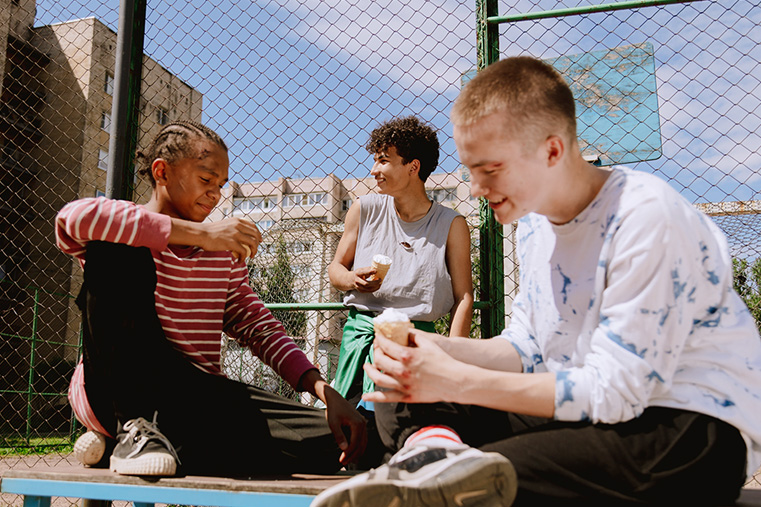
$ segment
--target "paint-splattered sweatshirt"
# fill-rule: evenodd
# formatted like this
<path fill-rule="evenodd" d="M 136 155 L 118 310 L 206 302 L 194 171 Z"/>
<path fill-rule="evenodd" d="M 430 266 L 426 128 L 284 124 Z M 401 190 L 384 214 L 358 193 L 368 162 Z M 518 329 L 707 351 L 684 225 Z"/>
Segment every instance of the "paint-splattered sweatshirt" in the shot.
<path fill-rule="evenodd" d="M 556 373 L 555 418 L 560 420 L 617 423 L 635 418 L 651 405 L 701 412 L 730 423 L 741 431 L 748 447 L 748 473 L 752 475 L 761 463 L 761 341 L 753 318 L 733 288 L 732 264 L 726 240 L 716 225 L 661 179 L 646 173 L 616 166 L 597 196 L 575 219 L 565 225 L 554 225 L 541 215 L 531 213 L 519 221 L 517 233 L 521 283 L 510 324 L 500 336 L 513 344 L 522 358 L 524 372 L 550 371 Z"/>

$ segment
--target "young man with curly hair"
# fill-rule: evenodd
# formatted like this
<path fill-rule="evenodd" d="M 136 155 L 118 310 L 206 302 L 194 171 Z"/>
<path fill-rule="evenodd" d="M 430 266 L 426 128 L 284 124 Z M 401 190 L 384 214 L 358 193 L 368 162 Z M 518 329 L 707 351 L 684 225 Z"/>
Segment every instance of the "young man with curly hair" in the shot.
<path fill-rule="evenodd" d="M 372 392 L 375 386 L 363 373 L 363 363 L 372 361 L 373 317 L 387 308 L 393 308 L 406 314 L 417 328 L 434 332 L 433 322 L 448 313 L 451 317 L 450 334 L 454 336 L 469 336 L 473 300 L 468 226 L 464 218 L 453 210 L 430 200 L 426 194 L 425 181 L 438 164 L 439 144 L 435 131 L 413 116 L 391 119 L 373 130 L 366 148 L 375 160 L 370 174 L 376 179 L 377 193 L 362 196 L 350 208 L 345 219 L 345 230 L 329 268 L 330 281 L 338 289 L 346 292 L 345 302 L 351 309 L 344 330 L 334 388 L 352 402 L 358 402 L 363 392 Z M 382 280 L 374 276 L 377 272 L 371 265 L 374 254 L 384 254 L 392 259 L 391 268 Z"/>

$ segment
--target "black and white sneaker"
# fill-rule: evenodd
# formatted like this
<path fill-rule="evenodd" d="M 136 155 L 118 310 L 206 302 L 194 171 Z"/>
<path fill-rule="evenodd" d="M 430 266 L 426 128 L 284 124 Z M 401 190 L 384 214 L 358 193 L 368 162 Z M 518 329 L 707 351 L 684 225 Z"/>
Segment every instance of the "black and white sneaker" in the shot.
<path fill-rule="evenodd" d="M 511 462 L 499 453 L 485 453 L 477 449 L 464 445 L 452 448 L 430 447 L 420 443 L 408 449 L 404 448 L 395 454 L 387 464 L 347 480 L 320 493 L 311 503 L 311 507 L 353 507 L 449 506 L 453 507 L 474 506 L 490 507 L 509 506 L 515 498 L 517 487 L 517 477 Z"/>
<path fill-rule="evenodd" d="M 155 414 L 153 422 L 149 422 L 142 418 L 133 419 L 126 422 L 117 436 L 117 444 L 110 458 L 110 470 L 121 475 L 175 476 L 179 459 L 174 448 L 167 438 L 159 430 L 156 422 L 157 414 Z"/>

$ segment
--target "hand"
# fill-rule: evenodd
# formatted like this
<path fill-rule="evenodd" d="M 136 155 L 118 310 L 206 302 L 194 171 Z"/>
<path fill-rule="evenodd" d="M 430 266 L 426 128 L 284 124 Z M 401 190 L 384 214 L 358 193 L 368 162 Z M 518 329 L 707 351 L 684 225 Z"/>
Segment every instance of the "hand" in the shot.
<path fill-rule="evenodd" d="M 324 381 L 317 370 L 313 369 L 306 372 L 300 381 L 300 387 L 318 397 L 326 406 L 326 419 L 337 443 L 342 452 L 339 458 L 340 463 L 344 465 L 356 461 L 364 453 L 367 443 L 366 421 L 352 405 Z"/>
<path fill-rule="evenodd" d="M 329 385 L 325 385 L 324 389 L 327 421 L 339 447 L 343 451 L 339 458 L 340 463 L 344 465 L 357 461 L 365 451 L 367 444 L 366 420 L 351 404 Z M 347 433 L 350 438 L 347 443 Z"/>
<path fill-rule="evenodd" d="M 354 277 L 354 287 L 358 292 L 367 293 L 371 293 L 376 291 L 381 287 L 382 281 L 381 279 L 368 280 L 371 276 L 376 274 L 376 269 L 372 266 L 368 267 L 359 268 L 353 271 Z"/>
<path fill-rule="evenodd" d="M 406 347 L 398 344 L 377 333 L 375 339 L 374 364 L 365 363 L 364 368 L 369 376 L 381 390 L 363 395 L 363 400 L 374 402 L 430 403 L 444 401 L 452 402 L 456 401 L 459 383 L 457 374 L 462 364 L 450 356 L 439 346 L 438 341 L 445 338 L 418 330 L 411 330 L 410 335 L 410 346 Z"/>
<path fill-rule="evenodd" d="M 254 223 L 248 220 L 236 218 L 229 218 L 217 222 L 200 224 L 204 227 L 205 234 L 199 246 L 205 250 L 212 251 L 230 251 L 240 262 L 257 254 L 258 246 L 263 240 L 260 232 Z"/>

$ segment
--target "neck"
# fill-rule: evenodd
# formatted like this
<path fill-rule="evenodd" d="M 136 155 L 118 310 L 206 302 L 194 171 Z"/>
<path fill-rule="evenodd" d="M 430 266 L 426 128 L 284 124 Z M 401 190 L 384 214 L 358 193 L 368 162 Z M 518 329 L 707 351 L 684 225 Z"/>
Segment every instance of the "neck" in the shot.
<path fill-rule="evenodd" d="M 566 170 L 562 172 L 562 180 L 554 186 L 558 191 L 553 202 L 555 203 L 554 210 L 546 214 L 547 218 L 556 225 L 561 225 L 569 222 L 577 216 L 595 199 L 611 172 L 607 169 L 595 166 L 585 161 L 579 153 L 578 157 L 574 157 Z"/>
<path fill-rule="evenodd" d="M 428 198 L 423 188 L 413 192 L 409 192 L 403 195 L 393 197 L 396 211 L 401 220 L 408 222 L 414 222 L 424 217 L 428 212 L 433 204 Z"/>

